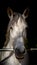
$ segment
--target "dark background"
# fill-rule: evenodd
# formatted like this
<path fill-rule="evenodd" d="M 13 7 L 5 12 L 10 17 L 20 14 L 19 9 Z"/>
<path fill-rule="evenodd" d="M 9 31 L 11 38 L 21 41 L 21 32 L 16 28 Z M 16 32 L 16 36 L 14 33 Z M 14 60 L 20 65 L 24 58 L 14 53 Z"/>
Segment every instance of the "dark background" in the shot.
<path fill-rule="evenodd" d="M 29 8 L 30 12 L 29 10 L 29 16 L 27 20 L 28 25 L 29 27 L 28 31 L 28 35 L 27 35 L 29 43 L 28 44 L 29 48 L 33 47 L 37 47 L 37 19 L 36 21 L 37 17 L 36 19 L 37 14 L 35 13 L 37 13 L 37 9 L 35 8 L 37 8 L 36 4 L 37 4 L 35 0 L 0 0 L 0 48 L 2 48 L 5 40 L 5 36 L 7 28 L 7 27 L 9 20 L 9 19 L 7 15 L 7 9 L 8 7 L 12 8 L 12 10 L 20 13 L 24 13 L 22 12 L 27 8 Z M 37 65 L 37 51 L 29 51 L 29 56 L 30 64 L 33 65 Z"/>

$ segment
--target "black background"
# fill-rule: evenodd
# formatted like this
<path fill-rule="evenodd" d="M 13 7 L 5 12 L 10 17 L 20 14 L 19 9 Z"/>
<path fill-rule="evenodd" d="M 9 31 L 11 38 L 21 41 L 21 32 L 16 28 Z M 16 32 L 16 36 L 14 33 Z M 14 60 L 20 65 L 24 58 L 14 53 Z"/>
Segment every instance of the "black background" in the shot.
<path fill-rule="evenodd" d="M 29 16 L 27 20 L 29 22 L 27 22 L 29 27 L 28 32 L 28 38 L 29 44 L 28 44 L 30 49 L 32 47 L 37 47 L 37 6 L 35 5 L 37 5 L 36 1 L 32 0 L 0 0 L 0 47 L 1 49 L 3 45 L 5 40 L 5 36 L 7 28 L 8 23 L 9 21 L 9 19 L 7 15 L 7 9 L 8 7 L 12 8 L 12 10 L 20 13 L 24 13 L 22 12 L 27 8 L 29 8 L 30 9 Z M 30 51 L 29 54 L 30 64 L 33 65 L 37 65 L 37 51 Z"/>

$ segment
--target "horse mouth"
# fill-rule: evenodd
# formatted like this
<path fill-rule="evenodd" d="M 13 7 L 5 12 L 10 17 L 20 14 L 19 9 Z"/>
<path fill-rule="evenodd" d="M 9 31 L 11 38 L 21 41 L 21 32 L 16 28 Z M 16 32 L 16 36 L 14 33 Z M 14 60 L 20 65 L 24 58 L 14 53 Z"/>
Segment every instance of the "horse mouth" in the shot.
<path fill-rule="evenodd" d="M 24 59 L 24 56 L 19 56 L 21 57 L 17 56 L 15 57 L 18 59 Z"/>
<path fill-rule="evenodd" d="M 18 54 L 20 55 L 16 54 L 15 55 L 17 59 L 24 59 L 24 54 Z"/>

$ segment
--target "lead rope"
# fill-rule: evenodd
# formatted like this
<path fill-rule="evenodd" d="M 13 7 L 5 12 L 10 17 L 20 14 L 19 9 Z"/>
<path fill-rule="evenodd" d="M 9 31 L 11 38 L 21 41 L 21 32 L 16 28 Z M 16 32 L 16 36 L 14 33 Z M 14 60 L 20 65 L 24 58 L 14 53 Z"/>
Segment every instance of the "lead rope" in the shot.
<path fill-rule="evenodd" d="M 11 51 L 10 55 L 4 59 L 0 61 L 0 65 L 1 64 L 6 60 L 12 56 L 14 52 L 11 48 L 11 50 L 9 49 L 0 49 L 0 51 Z"/>

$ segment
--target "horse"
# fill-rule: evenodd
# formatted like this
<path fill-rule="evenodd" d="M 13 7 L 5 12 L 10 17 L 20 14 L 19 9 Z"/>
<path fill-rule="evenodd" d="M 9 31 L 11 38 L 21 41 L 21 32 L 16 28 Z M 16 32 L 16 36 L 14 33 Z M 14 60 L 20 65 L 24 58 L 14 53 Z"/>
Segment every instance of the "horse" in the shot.
<path fill-rule="evenodd" d="M 0 59 L 1 63 L 3 63 L 5 65 L 28 65 L 28 59 L 29 59 L 27 50 L 25 46 L 26 45 L 27 37 L 27 31 L 26 30 L 28 26 L 26 20 L 26 19 L 28 16 L 28 12 L 29 12 L 28 8 L 24 10 L 26 11 L 23 12 L 23 14 L 16 12 L 12 12 L 14 11 L 10 8 L 7 9 L 8 16 L 10 20 L 8 25 L 6 37 L 6 40 L 3 47 L 5 49 L 6 48 L 13 49 L 13 51 L 2 51 L 0 54 Z"/>

